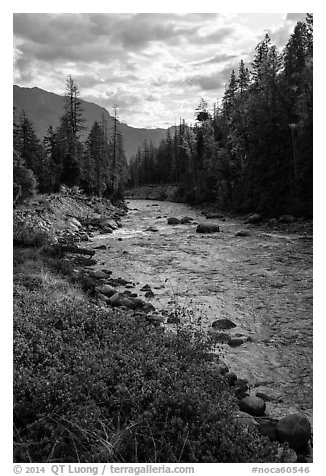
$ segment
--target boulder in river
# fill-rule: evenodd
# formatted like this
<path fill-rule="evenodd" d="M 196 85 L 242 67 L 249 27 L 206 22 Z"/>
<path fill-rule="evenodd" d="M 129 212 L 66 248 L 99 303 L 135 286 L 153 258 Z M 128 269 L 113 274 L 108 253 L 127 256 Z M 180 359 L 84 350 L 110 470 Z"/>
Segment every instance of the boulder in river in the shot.
<path fill-rule="evenodd" d="M 109 234 L 113 233 L 113 229 L 109 227 L 103 227 L 101 230 L 101 234 Z"/>
<path fill-rule="evenodd" d="M 182 217 L 180 221 L 181 221 L 181 224 L 188 224 L 192 222 L 193 220 L 193 218 L 186 216 L 187 217 Z"/>
<path fill-rule="evenodd" d="M 144 230 L 146 231 L 153 232 L 157 232 L 159 231 L 158 228 L 151 226 L 146 229 Z"/>
<path fill-rule="evenodd" d="M 220 229 L 218 225 L 214 224 L 205 224 L 201 223 L 203 224 L 198 224 L 196 231 L 197 233 L 201 233 L 206 234 L 220 232 Z"/>
<path fill-rule="evenodd" d="M 141 291 L 148 292 L 146 291 L 151 291 L 151 287 L 147 284 L 143 286 L 140 290 Z"/>
<path fill-rule="evenodd" d="M 251 215 L 247 218 L 246 223 L 253 224 L 260 223 L 262 219 L 261 215 L 257 213 Z"/>
<path fill-rule="evenodd" d="M 250 232 L 246 230 L 242 230 L 238 232 L 234 235 L 237 237 L 246 237 L 250 236 Z"/>
<path fill-rule="evenodd" d="M 231 347 L 237 347 L 243 344 L 244 342 L 244 340 L 240 338 L 232 338 L 228 341 L 228 345 Z"/>
<path fill-rule="evenodd" d="M 250 414 L 250 415 L 258 417 L 264 415 L 266 407 L 266 403 L 261 398 L 253 396 L 248 396 L 239 401 L 239 406 L 240 410 Z"/>
<path fill-rule="evenodd" d="M 154 294 L 152 290 L 149 291 L 148 290 L 145 294 L 145 297 L 149 299 L 154 297 Z"/>
<path fill-rule="evenodd" d="M 299 412 L 294 414 L 290 414 L 279 420 L 276 427 L 277 435 L 280 441 L 287 441 L 290 447 L 296 450 L 300 450 L 306 446 L 311 437 L 311 426 L 309 421 L 307 417 Z"/>
<path fill-rule="evenodd" d="M 174 217 L 169 217 L 167 221 L 167 224 L 170 225 L 174 225 L 179 224 L 181 223 L 179 219 Z"/>
<path fill-rule="evenodd" d="M 234 323 L 230 320 L 226 318 L 222 318 L 224 319 L 219 319 L 213 322 L 212 325 L 213 328 L 216 329 L 222 330 L 229 329 L 236 327 L 236 324 Z"/>
<path fill-rule="evenodd" d="M 99 250 L 106 250 L 107 248 L 105 244 L 101 245 L 100 245 L 96 247 L 94 247 L 94 249 Z"/>

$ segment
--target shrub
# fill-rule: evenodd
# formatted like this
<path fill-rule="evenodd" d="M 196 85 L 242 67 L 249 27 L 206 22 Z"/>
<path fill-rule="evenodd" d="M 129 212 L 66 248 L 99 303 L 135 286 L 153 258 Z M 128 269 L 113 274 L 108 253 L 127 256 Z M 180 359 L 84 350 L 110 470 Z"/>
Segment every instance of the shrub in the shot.
<path fill-rule="evenodd" d="M 172 333 L 139 320 L 131 311 L 103 308 L 93 304 L 72 291 L 62 288 L 60 300 L 56 298 L 56 288 L 63 285 L 63 279 L 51 280 L 48 274 L 42 285 L 26 287 L 23 280 L 16 280 L 14 291 L 14 456 L 16 462 L 232 462 L 272 462 L 278 460 L 276 456 L 277 446 L 258 434 L 254 429 L 245 429 L 234 417 L 235 403 L 233 395 L 222 377 L 218 377 L 209 365 L 210 338 L 194 325 L 177 325 L 177 332 Z M 50 294 L 51 283 L 55 287 Z"/>
<path fill-rule="evenodd" d="M 37 180 L 33 172 L 28 168 L 26 166 L 23 160 L 18 152 L 14 150 L 13 155 L 13 199 L 14 205 L 22 203 L 35 195 L 37 186 Z"/>

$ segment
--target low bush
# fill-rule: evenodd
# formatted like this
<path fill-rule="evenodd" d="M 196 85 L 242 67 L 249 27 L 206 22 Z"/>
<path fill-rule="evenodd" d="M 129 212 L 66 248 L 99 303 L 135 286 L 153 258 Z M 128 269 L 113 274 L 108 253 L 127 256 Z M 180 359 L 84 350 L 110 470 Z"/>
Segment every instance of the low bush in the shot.
<path fill-rule="evenodd" d="M 38 287 L 27 288 L 22 280 L 14 285 L 14 456 L 15 462 L 255 462 L 277 462 L 277 446 L 258 434 L 256 430 L 244 427 L 233 417 L 236 406 L 233 395 L 226 383 L 211 370 L 208 364 L 208 354 L 211 344 L 209 337 L 192 326 L 178 326 L 178 332 L 172 333 L 139 320 L 132 312 L 99 307 L 71 293 L 60 299 L 52 299 Z"/>

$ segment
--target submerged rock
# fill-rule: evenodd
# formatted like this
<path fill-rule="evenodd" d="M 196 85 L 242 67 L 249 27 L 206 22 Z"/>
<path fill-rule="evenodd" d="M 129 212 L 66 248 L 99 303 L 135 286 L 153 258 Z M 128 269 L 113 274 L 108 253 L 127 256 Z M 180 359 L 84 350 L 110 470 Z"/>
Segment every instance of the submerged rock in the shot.
<path fill-rule="evenodd" d="M 169 225 L 174 225 L 179 224 L 182 222 L 177 218 L 173 217 L 169 217 L 167 221 L 168 226 Z"/>
<path fill-rule="evenodd" d="M 220 229 L 218 225 L 212 224 L 198 224 L 196 231 L 197 233 L 201 233 L 206 234 L 220 232 Z"/>
<path fill-rule="evenodd" d="M 182 217 L 180 221 L 182 225 L 183 224 L 188 224 L 192 222 L 193 220 L 193 218 L 186 216 L 187 217 Z"/>

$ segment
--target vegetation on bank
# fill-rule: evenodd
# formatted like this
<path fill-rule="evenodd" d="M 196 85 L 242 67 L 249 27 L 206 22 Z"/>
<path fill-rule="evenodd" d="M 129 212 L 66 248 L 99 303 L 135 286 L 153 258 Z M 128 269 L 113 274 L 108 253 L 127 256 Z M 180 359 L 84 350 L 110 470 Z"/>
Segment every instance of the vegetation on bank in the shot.
<path fill-rule="evenodd" d="M 206 202 L 216 202 L 218 207 L 236 210 L 240 213 L 254 211 L 271 216 L 286 214 L 312 216 L 313 177 L 313 16 L 308 14 L 305 22 L 298 22 L 283 51 L 279 52 L 268 35 L 257 45 L 252 63 L 248 68 L 241 59 L 238 72 L 233 70 L 221 104 L 214 104 L 214 110 L 210 111 L 206 102 L 202 100 L 195 113 L 196 123 L 192 126 L 183 121 L 173 130 L 169 129 L 165 140 L 157 147 L 145 143 L 133 158 L 130 165 L 130 186 L 137 186 L 145 184 L 180 183 L 178 199 L 194 203 Z"/>
<path fill-rule="evenodd" d="M 180 324 L 175 334 L 149 323 L 131 311 L 102 307 L 96 304 L 75 285 L 68 282 L 72 267 L 67 262 L 46 256 L 39 248 L 17 248 L 14 252 L 14 458 L 16 462 L 265 462 L 282 461 L 277 444 L 260 435 L 255 428 L 245 426 L 235 418 L 236 401 L 231 388 L 211 364 L 212 355 L 210 338 L 198 328 Z"/>

